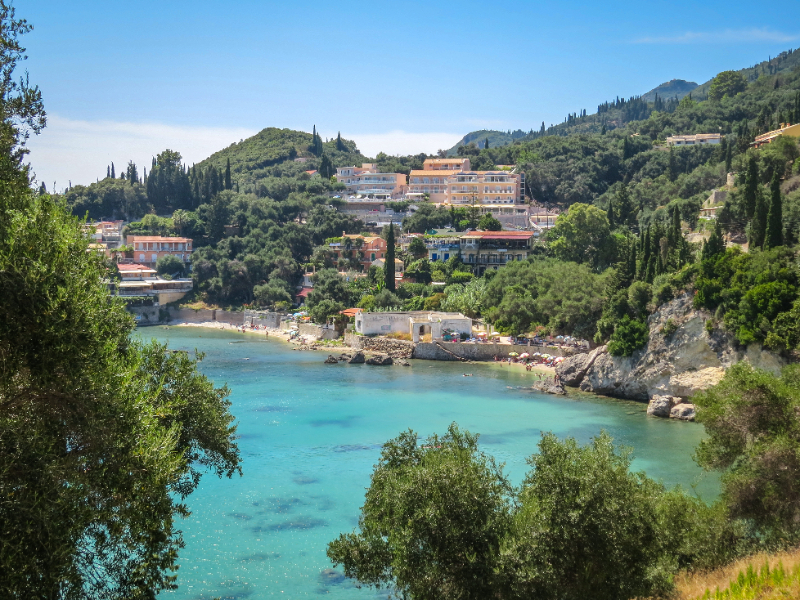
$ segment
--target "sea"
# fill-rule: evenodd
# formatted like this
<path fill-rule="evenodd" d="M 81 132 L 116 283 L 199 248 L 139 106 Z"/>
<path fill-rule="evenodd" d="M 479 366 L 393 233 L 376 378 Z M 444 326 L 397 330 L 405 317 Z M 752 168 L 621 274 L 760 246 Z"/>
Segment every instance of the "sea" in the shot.
<path fill-rule="evenodd" d="M 720 492 L 718 478 L 704 473 L 692 460 L 694 449 L 705 433 L 699 424 L 646 417 L 646 404 L 598 397 L 579 393 L 566 398 L 543 395 L 529 389 L 536 375 L 510 365 L 412 361 L 410 367 L 324 364 L 327 353 L 295 350 L 288 343 L 233 331 L 180 327 L 153 327 L 138 329 L 137 336 L 168 343 L 171 348 L 205 353 L 199 369 L 217 385 L 230 387 L 231 410 L 236 419 L 244 475 L 222 480 L 208 473 L 187 501 L 192 514 L 179 522 L 186 545 L 180 552 L 177 590 L 160 594 L 163 600 L 251 600 L 326 596 L 344 599 L 387 598 L 387 591 L 357 587 L 327 560 L 326 545 L 336 537 L 357 527 L 360 507 L 382 444 L 409 428 L 423 436 L 445 432 L 451 422 L 479 435 L 480 448 L 502 462 L 513 485 L 520 484 L 529 468 L 526 458 L 535 453 L 542 431 L 575 438 L 584 444 L 605 429 L 620 444 L 633 448 L 633 467 L 670 486 L 678 485 L 710 501 Z"/>

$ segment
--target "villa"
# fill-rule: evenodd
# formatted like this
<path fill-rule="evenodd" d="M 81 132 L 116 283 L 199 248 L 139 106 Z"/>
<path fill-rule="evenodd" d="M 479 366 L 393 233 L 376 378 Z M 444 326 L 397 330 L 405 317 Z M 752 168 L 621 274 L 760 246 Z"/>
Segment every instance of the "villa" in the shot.
<path fill-rule="evenodd" d="M 390 333 L 403 333 L 411 335 L 413 342 L 418 342 L 423 335 L 431 334 L 431 340 L 441 340 L 445 331 L 460 334 L 472 335 L 472 320 L 460 313 L 453 313 L 433 311 L 375 312 L 367 312 L 359 310 L 355 315 L 355 331 L 362 335 L 386 335 Z"/>

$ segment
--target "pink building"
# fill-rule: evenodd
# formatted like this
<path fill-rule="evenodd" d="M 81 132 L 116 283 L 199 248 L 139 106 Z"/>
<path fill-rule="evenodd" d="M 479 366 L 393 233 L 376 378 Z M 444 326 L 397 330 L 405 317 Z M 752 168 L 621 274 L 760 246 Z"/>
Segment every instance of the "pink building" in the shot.
<path fill-rule="evenodd" d="M 188 238 L 176 237 L 148 236 L 139 236 L 129 235 L 127 238 L 127 244 L 133 247 L 134 255 L 134 260 L 141 264 L 151 266 L 155 264 L 160 257 L 168 255 L 174 255 L 184 262 L 190 262 L 192 250 L 192 240 Z"/>

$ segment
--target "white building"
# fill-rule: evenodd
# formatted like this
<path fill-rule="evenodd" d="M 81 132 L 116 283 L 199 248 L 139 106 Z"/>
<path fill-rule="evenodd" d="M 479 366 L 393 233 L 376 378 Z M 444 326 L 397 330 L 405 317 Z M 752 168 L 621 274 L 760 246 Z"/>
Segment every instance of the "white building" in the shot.
<path fill-rule="evenodd" d="M 444 330 L 471 335 L 472 329 L 472 320 L 460 313 L 452 313 L 432 311 L 388 312 L 369 312 L 359 311 L 355 318 L 355 329 L 357 333 L 364 335 L 386 335 L 392 333 L 406 333 L 411 335 L 414 342 L 418 342 L 422 335 L 431 334 L 431 340 L 442 339 Z"/>
<path fill-rule="evenodd" d="M 668 146 L 681 146 L 704 145 L 715 145 L 721 143 L 722 135 L 718 133 L 713 133 L 711 134 L 679 135 L 667 137 L 666 142 Z"/>

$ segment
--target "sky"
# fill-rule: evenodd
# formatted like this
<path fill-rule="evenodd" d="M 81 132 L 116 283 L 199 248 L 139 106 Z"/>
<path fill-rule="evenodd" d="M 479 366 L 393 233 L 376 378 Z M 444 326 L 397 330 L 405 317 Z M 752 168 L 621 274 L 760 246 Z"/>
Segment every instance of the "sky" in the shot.
<path fill-rule="evenodd" d="M 144 0 L 133 2 L 82 0 L 15 1 L 17 16 L 27 19 L 35 29 L 21 39 L 29 58 L 23 65 L 43 93 L 49 126 L 28 144 L 33 172 L 51 190 L 101 179 L 112 160 L 118 169 L 131 160 L 147 168 L 153 156 L 166 148 L 178 150 L 190 165 L 216 151 L 270 126 L 310 131 L 315 124 L 322 136 L 353 138 L 364 155 L 426 153 L 453 146 L 464 134 L 477 129 L 529 129 L 562 121 L 567 114 L 585 109 L 591 114 L 602 101 L 641 94 L 674 77 L 703 83 L 722 70 L 744 68 L 787 49 L 800 47 L 800 22 L 789 17 L 797 12 L 797 0 L 773 0 L 765 11 L 748 2 L 710 0 L 703 2 L 548 2 L 508 0 L 503 3 L 469 1 L 275 2 L 266 1 Z"/>

